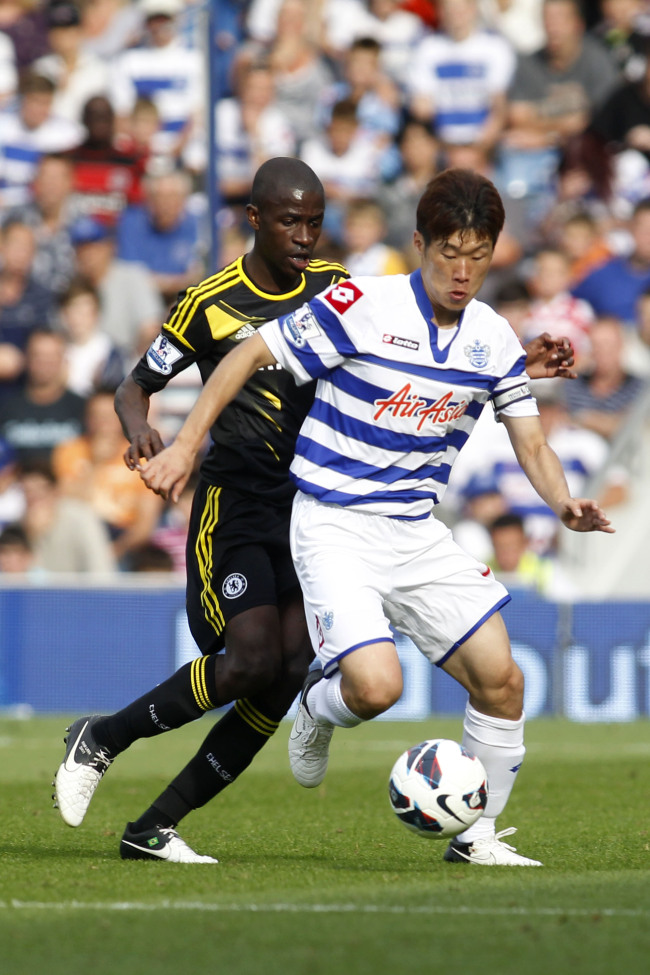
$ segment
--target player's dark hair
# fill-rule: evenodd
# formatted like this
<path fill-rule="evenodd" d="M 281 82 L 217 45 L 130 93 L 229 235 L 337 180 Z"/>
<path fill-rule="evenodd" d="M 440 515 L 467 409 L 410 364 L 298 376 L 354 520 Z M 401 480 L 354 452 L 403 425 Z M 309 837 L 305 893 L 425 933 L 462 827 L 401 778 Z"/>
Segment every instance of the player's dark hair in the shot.
<path fill-rule="evenodd" d="M 472 170 L 455 168 L 445 170 L 434 177 L 428 184 L 418 204 L 416 226 L 426 247 L 434 241 L 447 241 L 458 231 L 462 237 L 465 232 L 473 231 L 479 239 L 489 239 L 494 246 L 503 227 L 505 216 L 502 200 L 494 184 L 487 178 Z"/>
<path fill-rule="evenodd" d="M 251 193 L 251 203 L 258 208 L 263 207 L 268 202 L 288 193 L 293 193 L 297 190 L 318 193 L 324 197 L 324 189 L 320 180 L 309 166 L 301 160 L 291 157 L 276 157 L 266 161 L 259 168 L 254 176 Z"/>

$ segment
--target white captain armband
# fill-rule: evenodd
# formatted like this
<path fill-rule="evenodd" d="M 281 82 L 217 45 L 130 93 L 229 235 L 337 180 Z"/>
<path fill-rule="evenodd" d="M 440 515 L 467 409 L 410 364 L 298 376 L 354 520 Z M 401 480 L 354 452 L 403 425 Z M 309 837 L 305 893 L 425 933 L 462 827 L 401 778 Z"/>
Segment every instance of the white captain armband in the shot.
<path fill-rule="evenodd" d="M 533 398 L 527 384 L 521 384 L 506 390 L 500 392 L 493 397 L 492 403 L 494 410 L 497 415 L 501 411 L 507 407 L 522 400 Z"/>

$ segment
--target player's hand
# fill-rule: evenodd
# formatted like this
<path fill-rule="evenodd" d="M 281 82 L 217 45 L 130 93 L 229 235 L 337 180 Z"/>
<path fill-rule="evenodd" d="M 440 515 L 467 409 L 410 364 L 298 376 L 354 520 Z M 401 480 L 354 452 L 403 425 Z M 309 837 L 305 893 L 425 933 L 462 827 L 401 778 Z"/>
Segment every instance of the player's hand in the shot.
<path fill-rule="evenodd" d="M 126 466 L 131 470 L 137 470 L 140 466 L 141 459 L 149 460 L 164 450 L 165 446 L 157 430 L 147 426 L 146 430 L 134 435 L 129 446 L 123 455 Z"/>
<path fill-rule="evenodd" d="M 561 520 L 566 527 L 577 532 L 584 532 L 599 531 L 607 533 L 614 533 L 615 529 L 611 527 L 611 523 L 596 501 L 591 499 L 572 498 L 565 504 L 560 516 Z"/>
<path fill-rule="evenodd" d="M 177 502 L 192 472 L 194 463 L 194 454 L 176 441 L 172 445 L 148 460 L 138 465 L 141 477 L 148 488 L 165 499 Z"/>
<path fill-rule="evenodd" d="M 526 371 L 531 379 L 550 378 L 558 377 L 569 379 L 576 379 L 578 374 L 571 369 L 574 364 L 574 351 L 568 338 L 564 337 L 553 338 L 548 332 L 544 332 L 529 342 L 524 346 L 526 353 Z"/>

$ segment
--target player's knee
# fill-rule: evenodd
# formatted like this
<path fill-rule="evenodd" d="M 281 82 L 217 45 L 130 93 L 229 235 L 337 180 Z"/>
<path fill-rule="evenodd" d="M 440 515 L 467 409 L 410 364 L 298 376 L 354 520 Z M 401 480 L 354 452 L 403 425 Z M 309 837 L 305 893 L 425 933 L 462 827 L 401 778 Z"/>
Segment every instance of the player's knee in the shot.
<path fill-rule="evenodd" d="M 478 697 L 487 713 L 498 715 L 515 720 L 520 716 L 523 708 L 524 686 L 524 676 L 520 668 L 515 662 L 511 661 L 509 666 L 505 668 L 497 675 L 493 675 L 493 680 L 479 689 Z"/>
<path fill-rule="evenodd" d="M 379 677 L 371 682 L 345 690 L 344 695 L 348 707 L 359 717 L 368 720 L 386 711 L 399 700 L 403 687 L 401 678 L 389 677 Z"/>

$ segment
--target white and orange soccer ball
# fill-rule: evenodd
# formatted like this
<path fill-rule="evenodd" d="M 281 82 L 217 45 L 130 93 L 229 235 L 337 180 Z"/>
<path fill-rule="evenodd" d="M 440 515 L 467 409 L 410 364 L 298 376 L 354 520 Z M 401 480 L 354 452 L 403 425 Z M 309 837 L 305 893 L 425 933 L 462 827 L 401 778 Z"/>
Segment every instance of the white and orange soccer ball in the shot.
<path fill-rule="evenodd" d="M 446 739 L 434 739 L 425 741 L 407 750 L 398 758 L 392 770 L 389 783 L 390 802 L 394 812 L 405 826 L 422 836 L 430 838 L 451 838 L 471 826 L 482 814 L 487 803 L 488 787 L 485 769 L 479 759 L 459 743 Z"/>

